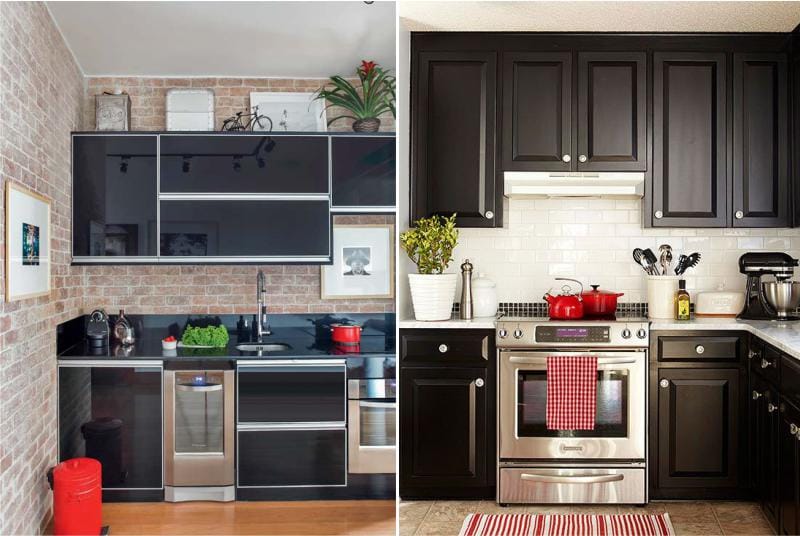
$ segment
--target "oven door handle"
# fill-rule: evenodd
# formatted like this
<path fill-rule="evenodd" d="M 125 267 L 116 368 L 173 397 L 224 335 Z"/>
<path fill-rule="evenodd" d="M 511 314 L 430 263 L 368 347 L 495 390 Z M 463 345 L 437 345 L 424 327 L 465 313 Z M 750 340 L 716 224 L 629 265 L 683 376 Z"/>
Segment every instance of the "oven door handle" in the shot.
<path fill-rule="evenodd" d="M 511 363 L 534 364 L 546 364 L 546 357 L 528 357 L 512 356 L 508 359 Z M 629 364 L 637 363 L 635 359 L 618 359 L 598 357 L 598 365 L 606 365 Z"/>
<path fill-rule="evenodd" d="M 359 400 L 358 402 L 360 407 L 378 408 L 391 409 L 396 408 L 396 400 L 386 401 L 375 401 Z"/>
<path fill-rule="evenodd" d="M 544 483 L 565 484 L 586 484 L 607 483 L 621 481 L 624 479 L 624 474 L 586 475 L 561 476 L 555 475 L 545 475 L 524 473 L 520 475 L 521 480 Z"/>

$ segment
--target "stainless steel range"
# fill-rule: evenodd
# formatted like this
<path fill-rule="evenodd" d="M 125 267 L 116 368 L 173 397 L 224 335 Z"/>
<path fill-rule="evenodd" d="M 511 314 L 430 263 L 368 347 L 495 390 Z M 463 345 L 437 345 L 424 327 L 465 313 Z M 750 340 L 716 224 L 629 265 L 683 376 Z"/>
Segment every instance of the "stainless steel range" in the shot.
<path fill-rule="evenodd" d="M 646 446 L 647 350 L 649 342 L 649 323 L 643 318 L 621 318 L 597 320 L 556 321 L 526 318 L 501 318 L 497 323 L 496 340 L 499 351 L 498 428 L 498 472 L 497 501 L 502 504 L 513 503 L 607 503 L 642 504 L 647 502 Z M 549 430 L 546 424 L 547 356 L 565 356 L 576 359 L 597 356 L 597 400 L 594 430 Z"/>

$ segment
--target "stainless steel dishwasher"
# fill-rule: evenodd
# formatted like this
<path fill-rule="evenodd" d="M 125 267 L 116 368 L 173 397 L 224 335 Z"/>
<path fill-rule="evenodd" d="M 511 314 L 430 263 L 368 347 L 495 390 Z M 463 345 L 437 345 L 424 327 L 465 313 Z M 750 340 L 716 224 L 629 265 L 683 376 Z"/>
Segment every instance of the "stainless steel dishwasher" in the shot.
<path fill-rule="evenodd" d="M 186 370 L 165 370 L 164 458 L 165 462 L 165 500 L 172 502 L 199 500 L 214 501 L 231 501 L 235 500 L 234 473 L 234 432 L 235 374 L 231 363 L 210 364 L 209 368 Z"/>

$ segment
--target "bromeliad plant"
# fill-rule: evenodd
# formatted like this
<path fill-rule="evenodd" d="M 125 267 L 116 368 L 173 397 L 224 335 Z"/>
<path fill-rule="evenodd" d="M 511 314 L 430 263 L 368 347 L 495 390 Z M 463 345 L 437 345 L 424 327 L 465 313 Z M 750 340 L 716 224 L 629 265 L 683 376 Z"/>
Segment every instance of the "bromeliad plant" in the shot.
<path fill-rule="evenodd" d="M 448 218 L 437 215 L 417 220 L 415 227 L 401 233 L 400 238 L 400 244 L 409 257 L 417 265 L 419 274 L 441 274 L 448 266 L 453 258 L 452 254 L 458 240 L 458 230 L 455 223 L 456 213 Z"/>
<path fill-rule="evenodd" d="M 390 72 L 380 67 L 374 62 L 364 60 L 355 71 L 360 81 L 360 87 L 355 86 L 340 75 L 331 76 L 327 84 L 319 89 L 316 93 L 315 100 L 323 99 L 329 103 L 324 108 L 337 107 L 345 108 L 349 113 L 339 115 L 329 120 L 328 125 L 340 119 L 349 118 L 354 120 L 353 130 L 363 132 L 376 132 L 380 125 L 379 116 L 388 111 L 396 118 L 395 96 L 396 92 L 396 79 Z"/>

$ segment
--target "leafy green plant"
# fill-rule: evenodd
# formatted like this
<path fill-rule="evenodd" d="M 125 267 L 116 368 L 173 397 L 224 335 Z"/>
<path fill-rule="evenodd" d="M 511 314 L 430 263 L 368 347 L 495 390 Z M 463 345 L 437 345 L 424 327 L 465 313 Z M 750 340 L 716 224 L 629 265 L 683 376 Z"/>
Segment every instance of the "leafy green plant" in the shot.
<path fill-rule="evenodd" d="M 182 344 L 192 346 L 201 346 L 226 347 L 229 340 L 229 335 L 227 329 L 223 326 L 194 327 L 188 324 L 182 336 Z"/>
<path fill-rule="evenodd" d="M 355 71 L 360 81 L 360 89 L 341 76 L 337 75 L 331 76 L 329 82 L 316 92 L 315 100 L 323 99 L 328 102 L 325 109 L 335 106 L 346 109 L 351 114 L 342 114 L 329 120 L 328 125 L 340 119 L 347 118 L 358 120 L 376 118 L 384 112 L 389 111 L 396 117 L 395 95 L 396 91 L 396 79 L 386 70 L 380 67 L 374 62 L 364 60 Z"/>
<path fill-rule="evenodd" d="M 415 223 L 415 227 L 404 231 L 400 236 L 400 242 L 401 246 L 408 256 L 417 265 L 419 274 L 441 274 L 448 266 L 453 258 L 452 254 L 458 240 L 458 230 L 455 223 L 456 213 L 449 217 L 450 218 L 437 215 L 427 218 L 418 219 Z"/>

